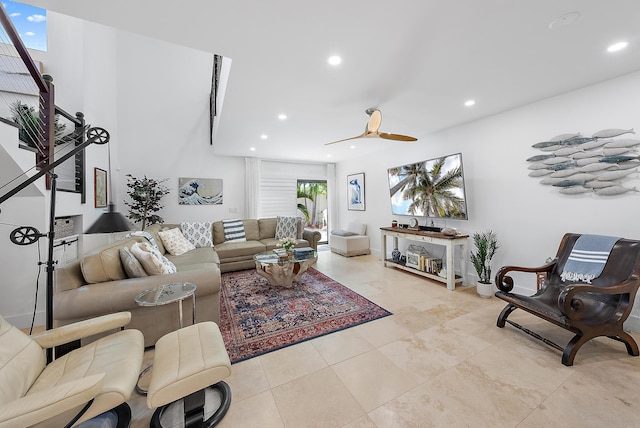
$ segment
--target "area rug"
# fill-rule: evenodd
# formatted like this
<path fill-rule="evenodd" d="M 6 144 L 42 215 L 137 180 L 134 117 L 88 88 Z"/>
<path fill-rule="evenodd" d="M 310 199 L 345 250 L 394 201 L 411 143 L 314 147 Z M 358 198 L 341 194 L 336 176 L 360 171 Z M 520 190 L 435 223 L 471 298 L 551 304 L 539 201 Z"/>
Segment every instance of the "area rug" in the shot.
<path fill-rule="evenodd" d="M 295 283 L 292 288 L 273 286 L 253 270 L 247 270 L 222 274 L 221 309 L 221 320 L 220 327 L 226 348 L 232 363 L 238 362 L 294 344 L 390 315 L 391 313 L 318 271 L 310 267 L 302 277 L 300 283 Z"/>

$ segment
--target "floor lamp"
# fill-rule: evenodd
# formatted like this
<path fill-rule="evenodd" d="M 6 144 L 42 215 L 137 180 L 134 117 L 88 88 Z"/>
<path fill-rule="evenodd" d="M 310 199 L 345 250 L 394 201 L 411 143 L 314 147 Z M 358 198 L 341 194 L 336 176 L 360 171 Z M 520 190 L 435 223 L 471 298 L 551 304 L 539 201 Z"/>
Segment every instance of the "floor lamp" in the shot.
<path fill-rule="evenodd" d="M 103 128 L 94 127 L 87 130 L 87 140 L 78 145 L 55 161 L 44 167 L 31 177 L 16 186 L 0 197 L 0 205 L 7 200 L 43 176 L 49 174 L 51 179 L 49 231 L 46 235 L 41 233 L 35 228 L 28 226 L 16 228 L 10 234 L 10 240 L 16 245 L 30 245 L 45 237 L 49 238 L 48 247 L 48 258 L 46 264 L 46 330 L 53 328 L 53 288 L 55 263 L 53 259 L 53 242 L 55 238 L 54 226 L 55 222 L 55 209 L 57 181 L 57 177 L 53 172 L 55 168 L 93 143 L 100 145 L 108 143 L 110 139 L 109 133 Z M 51 349 L 47 349 L 47 362 L 53 361 L 53 354 Z M 102 215 L 111 214 L 111 206 L 110 212 Z"/>

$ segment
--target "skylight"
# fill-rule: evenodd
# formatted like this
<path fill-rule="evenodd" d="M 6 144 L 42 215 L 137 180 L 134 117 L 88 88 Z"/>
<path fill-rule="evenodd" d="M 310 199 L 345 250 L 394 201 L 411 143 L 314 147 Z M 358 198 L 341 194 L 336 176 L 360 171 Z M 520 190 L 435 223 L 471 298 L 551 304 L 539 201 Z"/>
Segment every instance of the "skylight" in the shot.
<path fill-rule="evenodd" d="M 46 10 L 10 0 L 4 0 L 3 5 L 12 22 L 26 47 L 32 49 L 43 51 L 47 51 L 47 23 Z"/>

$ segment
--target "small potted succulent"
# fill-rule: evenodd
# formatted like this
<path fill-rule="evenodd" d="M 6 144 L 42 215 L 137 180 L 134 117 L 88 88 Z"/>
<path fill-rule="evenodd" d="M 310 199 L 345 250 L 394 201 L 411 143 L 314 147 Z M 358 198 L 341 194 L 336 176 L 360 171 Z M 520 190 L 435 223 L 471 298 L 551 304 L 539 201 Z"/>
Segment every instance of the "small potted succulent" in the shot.
<path fill-rule="evenodd" d="M 489 230 L 487 231 L 474 233 L 473 240 L 477 251 L 471 253 L 471 261 L 478 275 L 477 292 L 481 297 L 490 298 L 493 294 L 493 287 L 491 275 L 491 268 L 490 263 L 496 251 L 499 247 L 499 243 L 495 232 Z"/>

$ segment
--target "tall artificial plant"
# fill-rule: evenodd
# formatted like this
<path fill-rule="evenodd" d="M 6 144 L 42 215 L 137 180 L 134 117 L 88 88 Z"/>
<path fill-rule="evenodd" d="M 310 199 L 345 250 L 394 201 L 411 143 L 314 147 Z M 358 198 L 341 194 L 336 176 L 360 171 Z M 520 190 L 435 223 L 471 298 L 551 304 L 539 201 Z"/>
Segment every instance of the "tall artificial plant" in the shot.
<path fill-rule="evenodd" d="M 489 230 L 487 231 L 474 233 L 473 239 L 476 249 L 476 253 L 472 252 L 470 257 L 478 276 L 480 283 L 487 284 L 491 284 L 491 268 L 490 263 L 499 245 L 496 233 Z"/>
<path fill-rule="evenodd" d="M 168 179 L 160 180 L 151 179 L 145 176 L 142 178 L 137 178 L 127 173 L 127 192 L 132 202 L 125 201 L 125 204 L 130 208 L 127 217 L 135 223 L 141 223 L 141 230 L 144 230 L 146 226 L 157 223 L 164 223 L 163 218 L 156 213 L 164 207 L 161 203 L 161 199 L 169 193 L 169 189 L 161 184 Z"/>

